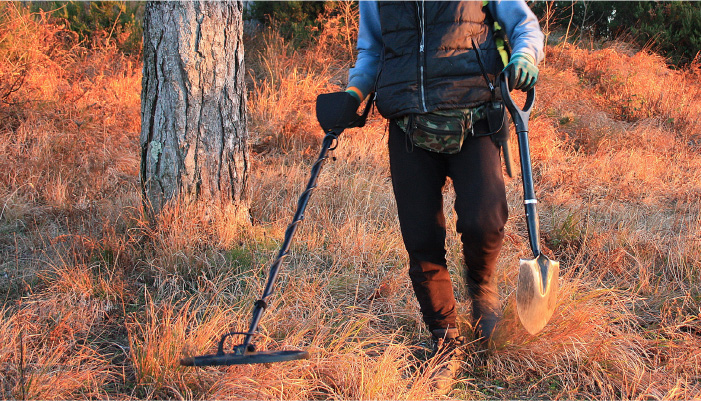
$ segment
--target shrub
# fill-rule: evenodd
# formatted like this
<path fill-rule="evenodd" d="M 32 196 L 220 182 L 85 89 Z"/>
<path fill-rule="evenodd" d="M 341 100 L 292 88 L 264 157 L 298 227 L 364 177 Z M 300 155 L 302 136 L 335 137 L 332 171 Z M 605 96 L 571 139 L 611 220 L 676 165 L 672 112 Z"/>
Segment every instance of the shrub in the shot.
<path fill-rule="evenodd" d="M 244 18 L 258 20 L 269 26 L 275 27 L 277 32 L 285 39 L 292 42 L 294 47 L 306 45 L 325 31 L 325 22 L 330 19 L 341 16 L 342 26 L 357 26 L 357 2 L 331 1 L 254 1 L 246 11 Z M 349 21 L 342 17 L 355 16 L 355 20 Z M 348 32 L 345 38 L 349 38 Z"/>
<path fill-rule="evenodd" d="M 592 1 L 574 2 L 557 1 L 533 4 L 533 11 L 547 21 L 549 26 L 564 29 L 576 28 L 583 34 L 609 40 L 625 37 L 642 47 L 649 47 L 667 58 L 672 65 L 685 66 L 692 62 L 701 48 L 701 2 L 658 2 L 648 1 L 602 2 Z"/>
<path fill-rule="evenodd" d="M 126 54 L 139 54 L 141 50 L 141 44 L 143 32 L 142 26 L 144 7 L 144 2 L 110 1 L 93 1 L 89 2 L 75 1 L 44 1 L 32 3 L 32 11 L 49 13 L 53 18 L 63 19 L 69 29 L 77 33 L 82 41 L 86 41 L 90 46 L 100 40 L 105 44 L 111 40 L 115 40 L 119 49 Z"/>

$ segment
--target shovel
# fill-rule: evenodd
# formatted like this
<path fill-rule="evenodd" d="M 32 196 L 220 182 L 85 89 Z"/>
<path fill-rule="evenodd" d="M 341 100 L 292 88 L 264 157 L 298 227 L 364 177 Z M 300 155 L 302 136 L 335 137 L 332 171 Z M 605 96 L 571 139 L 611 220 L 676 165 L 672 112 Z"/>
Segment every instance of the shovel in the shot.
<path fill-rule="evenodd" d="M 541 252 L 539 244 L 539 224 L 536 206 L 537 202 L 533 185 L 532 169 L 528 141 L 528 122 L 535 97 L 535 89 L 530 89 L 527 93 L 527 98 L 523 109 L 516 106 L 510 94 L 507 77 L 502 73 L 501 78 L 501 91 L 504 102 L 511 115 L 516 127 L 519 148 L 524 194 L 524 201 L 530 246 L 533 253 L 533 259 L 519 259 L 520 266 L 517 291 L 517 309 L 520 320 L 527 331 L 533 335 L 538 333 L 545 326 L 552 315 L 556 306 L 558 290 L 559 262 L 551 260 Z"/>

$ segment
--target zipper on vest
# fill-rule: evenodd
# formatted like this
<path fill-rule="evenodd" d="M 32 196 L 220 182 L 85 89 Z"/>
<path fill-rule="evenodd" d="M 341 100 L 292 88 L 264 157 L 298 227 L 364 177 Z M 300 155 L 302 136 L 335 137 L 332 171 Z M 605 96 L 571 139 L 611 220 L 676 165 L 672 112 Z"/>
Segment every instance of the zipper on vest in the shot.
<path fill-rule="evenodd" d="M 419 17 L 420 37 L 419 52 L 420 90 L 421 101 L 423 112 L 426 113 L 427 111 L 425 96 L 424 78 L 425 70 L 424 72 L 425 56 L 424 48 L 425 46 L 425 14 L 424 1 L 422 0 L 420 6 L 417 0 L 417 6 Z"/>

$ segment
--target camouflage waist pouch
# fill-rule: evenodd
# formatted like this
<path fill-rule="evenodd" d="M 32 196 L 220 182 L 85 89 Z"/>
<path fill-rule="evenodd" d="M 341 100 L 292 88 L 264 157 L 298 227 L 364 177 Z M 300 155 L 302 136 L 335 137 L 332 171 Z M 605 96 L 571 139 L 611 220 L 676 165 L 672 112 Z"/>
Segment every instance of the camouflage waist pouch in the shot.
<path fill-rule="evenodd" d="M 482 107 L 474 109 L 443 110 L 425 114 L 411 114 L 397 119 L 397 124 L 410 138 L 413 145 L 423 149 L 439 153 L 452 154 L 460 152 L 465 137 L 473 136 L 473 122 L 483 118 L 478 112 Z"/>

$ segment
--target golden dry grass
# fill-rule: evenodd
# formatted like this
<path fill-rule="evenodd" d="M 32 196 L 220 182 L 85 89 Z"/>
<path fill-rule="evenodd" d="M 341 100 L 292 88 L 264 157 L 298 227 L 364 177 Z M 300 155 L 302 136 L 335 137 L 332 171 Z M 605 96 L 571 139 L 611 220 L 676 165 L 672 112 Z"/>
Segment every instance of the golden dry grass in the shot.
<path fill-rule="evenodd" d="M 0 71 L 3 79 L 23 73 L 23 84 L 0 103 L 0 285 L 3 302 L 0 316 L 0 390 L 3 398 L 42 399 L 94 398 L 273 399 L 432 399 L 427 379 L 435 366 L 426 359 L 426 334 L 410 288 L 389 178 L 384 121 L 375 114 L 366 128 L 346 131 L 325 167 L 261 325 L 261 349 L 308 349 L 311 360 L 281 364 L 195 369 L 178 366 L 181 356 L 212 352 L 222 332 L 247 329 L 252 303 L 259 295 L 318 151 L 321 136 L 313 115 L 315 95 L 342 87 L 350 61 L 340 19 L 327 18 L 328 32 L 308 48 L 294 49 L 271 30 L 247 37 L 251 166 L 248 209 L 214 210 L 203 205 L 172 204 L 152 226 L 144 221 L 138 186 L 140 65 L 109 46 L 85 50 L 63 28 L 29 18 L 22 9 L 6 2 L 0 27 Z M 537 336 L 529 336 L 517 321 L 514 300 L 517 258 L 528 254 L 518 178 L 506 181 L 511 211 L 504 250 L 498 268 L 505 313 L 489 356 L 470 354 L 452 396 L 459 399 L 516 398 L 692 399 L 701 397 L 701 165 L 699 65 L 683 71 L 669 70 L 657 55 L 631 51 L 623 44 L 611 43 L 594 50 L 568 45 L 549 46 L 531 124 L 531 140 L 543 235 L 549 253 L 562 262 L 561 296 L 551 323 Z M 461 287 L 458 238 L 450 234 L 447 245 L 462 317 L 468 315 L 469 304 Z M 452 191 L 446 187 L 446 212 L 453 227 Z"/>

